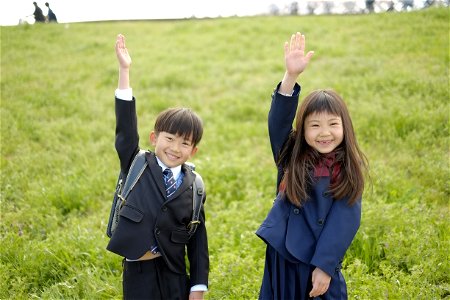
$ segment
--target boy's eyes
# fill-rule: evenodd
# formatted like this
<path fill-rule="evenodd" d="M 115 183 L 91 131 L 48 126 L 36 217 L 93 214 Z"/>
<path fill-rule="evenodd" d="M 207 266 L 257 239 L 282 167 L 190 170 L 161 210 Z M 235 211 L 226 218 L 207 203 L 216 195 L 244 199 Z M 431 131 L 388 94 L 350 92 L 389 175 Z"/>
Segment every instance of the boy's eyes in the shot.
<path fill-rule="evenodd" d="M 171 142 L 175 140 L 175 137 L 166 135 L 165 138 L 167 141 Z M 190 147 L 193 144 L 189 141 L 187 140 L 183 142 L 182 141 L 182 145 Z"/>

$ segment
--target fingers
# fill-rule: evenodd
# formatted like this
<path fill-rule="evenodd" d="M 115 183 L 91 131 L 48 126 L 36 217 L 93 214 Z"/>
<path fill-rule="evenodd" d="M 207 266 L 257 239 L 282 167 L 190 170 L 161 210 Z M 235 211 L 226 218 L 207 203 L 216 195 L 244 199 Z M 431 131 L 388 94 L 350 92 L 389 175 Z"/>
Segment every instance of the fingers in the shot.
<path fill-rule="evenodd" d="M 125 43 L 125 38 L 122 34 L 118 34 L 116 40 L 116 48 L 117 48 L 121 49 L 126 48 Z"/>
<path fill-rule="evenodd" d="M 296 34 L 292 34 L 291 36 L 290 43 L 290 51 L 293 51 L 299 49 L 301 50 L 302 41 L 302 37 L 301 33 L 297 32 Z"/>
<path fill-rule="evenodd" d="M 314 51 L 309 51 L 306 56 L 307 61 L 309 62 L 309 61 L 313 56 L 314 55 Z"/>
<path fill-rule="evenodd" d="M 328 291 L 329 284 L 323 283 L 317 283 L 319 284 L 314 284 L 312 289 L 309 294 L 310 297 L 317 297 L 326 293 L 327 289 Z"/>
<path fill-rule="evenodd" d="M 327 292 L 331 279 L 331 277 L 327 274 L 318 268 L 317 268 L 313 271 L 312 276 L 312 283 L 313 287 L 309 294 L 310 297 L 316 297 L 322 295 Z"/>
<path fill-rule="evenodd" d="M 294 51 L 295 49 L 295 47 L 296 35 L 294 34 L 291 35 L 290 44 L 290 51 Z"/>
<path fill-rule="evenodd" d="M 306 45 L 305 39 L 305 35 L 304 35 L 299 32 L 296 33 L 291 35 L 290 42 L 285 42 L 285 54 L 287 54 L 289 52 L 297 50 L 304 51 L 305 51 L 305 43 Z"/>
<path fill-rule="evenodd" d="M 296 35 L 298 47 L 299 50 L 304 51 L 305 49 L 305 36 L 298 32 L 297 33 L 297 37 Z"/>

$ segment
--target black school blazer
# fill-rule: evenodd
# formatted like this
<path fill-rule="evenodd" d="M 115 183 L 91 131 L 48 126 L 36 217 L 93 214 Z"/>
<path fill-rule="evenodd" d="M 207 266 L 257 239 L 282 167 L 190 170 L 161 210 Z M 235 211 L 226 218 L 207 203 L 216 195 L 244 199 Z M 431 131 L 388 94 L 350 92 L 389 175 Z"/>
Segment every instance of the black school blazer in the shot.
<path fill-rule="evenodd" d="M 162 171 L 153 152 L 149 152 L 145 155 L 148 165 L 128 197 L 127 201 L 120 213 L 120 219 L 117 227 L 108 244 L 107 249 L 128 259 L 137 259 L 148 252 L 156 239 L 160 251 L 168 267 L 174 272 L 181 274 L 186 274 L 186 265 L 185 260 L 186 248 L 190 266 L 190 279 L 192 285 L 201 284 L 208 285 L 209 261 L 207 236 L 205 224 L 205 214 L 202 207 L 200 218 L 200 222 L 194 235 L 189 237 L 186 225 L 192 220 L 193 198 L 193 183 L 195 176 L 190 168 L 185 165 L 182 165 L 183 181 L 175 193 L 170 198 L 166 197 Z M 132 102 L 116 99 L 116 149 L 119 157 L 122 170 L 127 172 L 134 157 L 139 150 L 139 137 L 137 131 L 137 121 L 135 105 L 135 98 Z"/>

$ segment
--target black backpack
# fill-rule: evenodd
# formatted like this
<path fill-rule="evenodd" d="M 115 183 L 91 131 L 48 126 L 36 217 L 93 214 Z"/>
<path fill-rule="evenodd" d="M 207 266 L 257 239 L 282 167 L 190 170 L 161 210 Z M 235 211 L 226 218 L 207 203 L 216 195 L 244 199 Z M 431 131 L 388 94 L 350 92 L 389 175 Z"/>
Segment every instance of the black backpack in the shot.
<path fill-rule="evenodd" d="M 115 230 L 119 221 L 119 214 L 121 209 L 124 205 L 128 196 L 147 166 L 145 155 L 147 151 L 143 150 L 140 150 L 133 160 L 128 173 L 126 176 L 121 170 L 117 182 L 106 232 L 107 235 L 110 239 Z M 190 163 L 186 163 L 187 166 L 191 168 L 194 174 L 196 175 L 193 184 L 193 208 L 192 219 L 188 226 L 188 233 L 191 237 L 195 232 L 199 223 L 200 212 L 205 194 L 204 193 L 204 184 L 202 178 L 195 170 L 195 166 Z"/>

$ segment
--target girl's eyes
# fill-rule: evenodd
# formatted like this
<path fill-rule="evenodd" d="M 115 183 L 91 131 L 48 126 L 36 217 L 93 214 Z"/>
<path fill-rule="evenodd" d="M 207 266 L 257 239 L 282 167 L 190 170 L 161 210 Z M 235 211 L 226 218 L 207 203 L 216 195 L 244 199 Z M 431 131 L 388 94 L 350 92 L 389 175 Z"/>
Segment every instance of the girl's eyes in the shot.
<path fill-rule="evenodd" d="M 318 124 L 311 124 L 310 127 L 314 128 L 318 128 L 321 126 Z M 340 123 L 336 122 L 332 123 L 331 122 L 330 126 L 340 126 Z"/>

